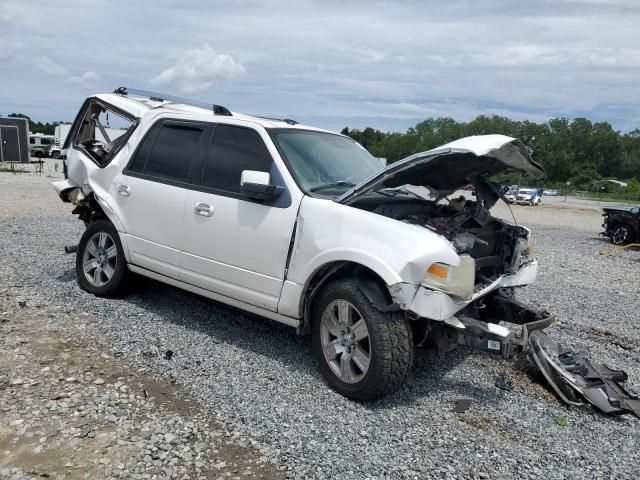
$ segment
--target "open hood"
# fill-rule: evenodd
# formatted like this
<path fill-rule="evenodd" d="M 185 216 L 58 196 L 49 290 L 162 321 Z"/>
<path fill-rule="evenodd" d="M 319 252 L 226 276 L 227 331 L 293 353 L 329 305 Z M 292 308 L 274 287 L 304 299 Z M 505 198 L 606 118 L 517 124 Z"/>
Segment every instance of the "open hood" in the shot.
<path fill-rule="evenodd" d="M 462 138 L 432 150 L 412 155 L 394 163 L 355 186 L 335 200 L 339 203 L 349 203 L 358 197 L 376 189 L 395 187 L 406 185 L 424 186 L 440 192 L 450 192 L 467 185 L 474 174 L 489 177 L 502 172 L 521 172 L 536 179 L 545 177 L 544 169 L 533 160 L 523 143 L 517 139 L 502 135 L 481 135 Z"/>

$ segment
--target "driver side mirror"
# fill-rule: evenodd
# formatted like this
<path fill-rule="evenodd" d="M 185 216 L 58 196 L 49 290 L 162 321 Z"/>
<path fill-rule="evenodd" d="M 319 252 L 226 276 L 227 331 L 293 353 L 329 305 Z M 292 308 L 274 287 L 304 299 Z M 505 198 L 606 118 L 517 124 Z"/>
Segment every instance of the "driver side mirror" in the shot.
<path fill-rule="evenodd" d="M 241 192 L 249 198 L 259 200 L 271 200 L 281 195 L 285 188 L 270 183 L 270 174 L 266 172 L 247 170 L 242 171 L 240 184 L 241 188 Z"/>

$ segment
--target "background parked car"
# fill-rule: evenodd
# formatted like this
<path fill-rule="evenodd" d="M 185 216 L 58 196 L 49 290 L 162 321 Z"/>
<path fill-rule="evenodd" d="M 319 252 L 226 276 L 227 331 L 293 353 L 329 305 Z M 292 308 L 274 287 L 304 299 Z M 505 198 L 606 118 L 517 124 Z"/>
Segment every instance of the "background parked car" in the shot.
<path fill-rule="evenodd" d="M 516 196 L 515 204 L 524 205 L 535 206 L 539 205 L 540 201 L 540 197 L 538 189 L 533 188 L 520 188 Z"/>
<path fill-rule="evenodd" d="M 44 156 L 56 159 L 61 158 L 62 154 L 61 153 L 61 148 L 56 144 L 51 144 L 46 147 L 42 150 L 43 156 Z"/>
<path fill-rule="evenodd" d="M 603 226 L 605 230 L 602 235 L 609 236 L 612 243 L 616 245 L 622 245 L 640 242 L 640 207 L 637 206 L 633 207 L 614 207 L 604 208 L 603 212 L 604 221 Z"/>
<path fill-rule="evenodd" d="M 508 203 L 512 204 L 515 203 L 518 190 L 518 186 L 516 185 L 513 185 L 509 186 L 505 186 L 503 189 L 503 193 Z"/>

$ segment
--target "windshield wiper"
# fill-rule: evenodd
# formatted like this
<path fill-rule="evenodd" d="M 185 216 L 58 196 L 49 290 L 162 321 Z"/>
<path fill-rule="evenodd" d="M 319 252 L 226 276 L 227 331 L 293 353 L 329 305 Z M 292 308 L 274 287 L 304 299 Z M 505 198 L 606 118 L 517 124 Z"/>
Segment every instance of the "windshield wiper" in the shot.
<path fill-rule="evenodd" d="M 321 190 L 337 187 L 345 186 L 350 188 L 355 186 L 356 185 L 351 182 L 345 181 L 340 181 L 336 182 L 330 183 L 315 186 L 309 189 L 310 192 L 315 192 Z"/>
<path fill-rule="evenodd" d="M 418 196 L 418 195 L 402 186 L 397 187 L 389 187 L 378 190 L 377 189 L 377 193 L 387 196 L 407 195 L 412 196 L 416 198 L 422 198 Z"/>

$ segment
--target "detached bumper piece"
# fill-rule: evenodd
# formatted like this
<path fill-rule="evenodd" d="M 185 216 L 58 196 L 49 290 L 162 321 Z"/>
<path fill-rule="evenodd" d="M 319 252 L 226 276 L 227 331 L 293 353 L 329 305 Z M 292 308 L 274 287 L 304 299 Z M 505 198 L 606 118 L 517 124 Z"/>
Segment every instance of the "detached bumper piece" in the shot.
<path fill-rule="evenodd" d="M 611 369 L 605 365 L 593 362 L 586 358 L 586 349 L 579 349 L 572 351 L 550 339 L 542 331 L 535 331 L 530 334 L 528 342 L 531 353 L 537 365 L 551 386 L 564 401 L 572 405 L 583 405 L 585 400 L 603 412 L 610 414 L 618 414 L 633 413 L 640 418 L 640 398 L 627 392 L 621 384 L 628 379 L 626 372 Z"/>
<path fill-rule="evenodd" d="M 480 350 L 501 355 L 507 359 L 523 351 L 530 351 L 538 367 L 546 379 L 562 400 L 571 405 L 581 406 L 588 402 L 606 414 L 618 414 L 633 413 L 640 418 L 640 398 L 626 391 L 622 385 L 628 378 L 626 373 L 589 360 L 585 348 L 572 351 L 547 337 L 542 331 L 556 320 L 546 311 L 532 308 L 518 301 L 506 289 L 499 289 L 476 302 L 472 303 L 455 317 L 432 325 L 431 330 L 435 345 L 444 353 L 450 345 L 464 345 Z M 498 324 L 500 321 L 522 326 L 518 333 Z"/>

